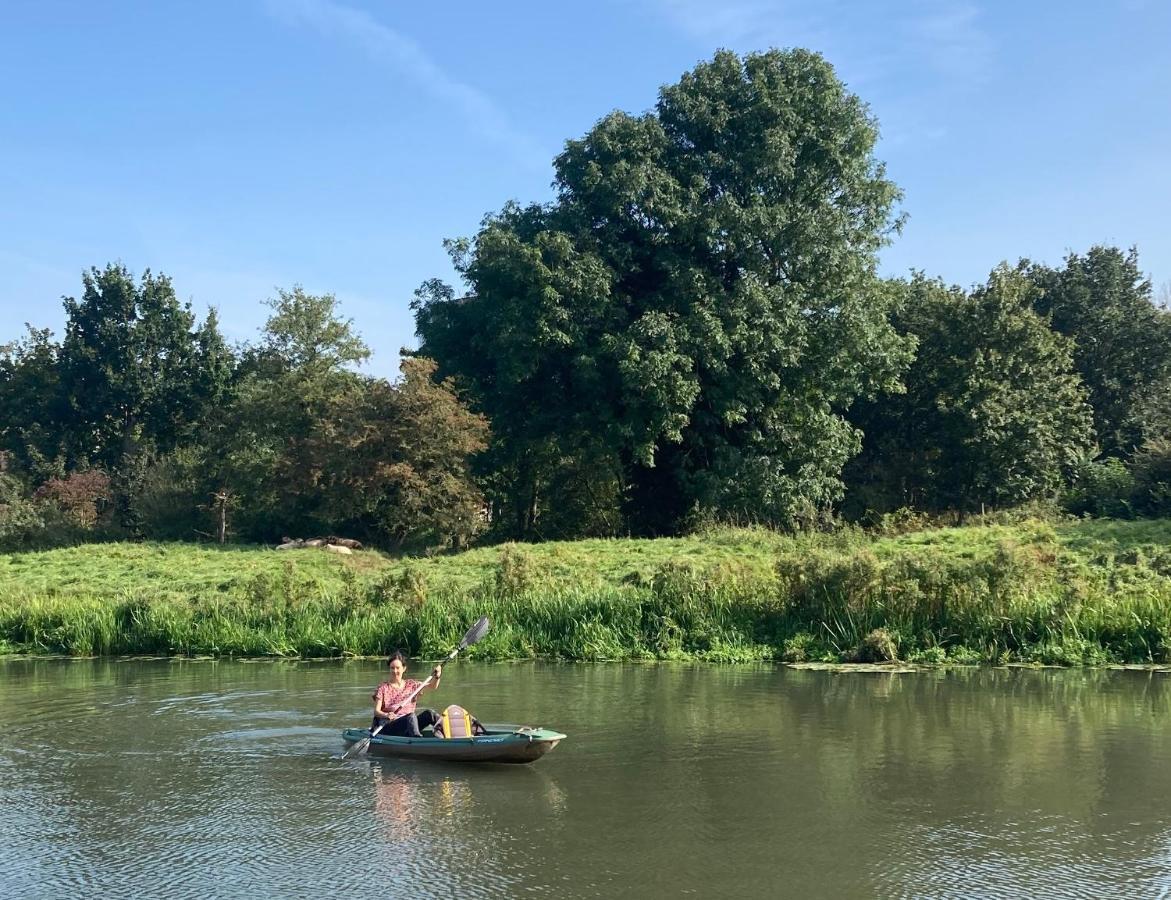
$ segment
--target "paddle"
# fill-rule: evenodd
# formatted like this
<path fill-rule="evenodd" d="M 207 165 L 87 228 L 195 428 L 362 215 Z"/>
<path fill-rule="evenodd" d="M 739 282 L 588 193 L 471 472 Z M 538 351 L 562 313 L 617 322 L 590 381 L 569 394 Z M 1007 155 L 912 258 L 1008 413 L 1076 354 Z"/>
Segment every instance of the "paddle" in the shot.
<path fill-rule="evenodd" d="M 478 642 L 489 631 L 490 623 L 487 617 L 481 617 L 467 632 L 459 644 L 442 662 L 446 663 L 455 658 L 460 651 Z M 377 735 L 387 723 L 383 723 L 371 731 L 370 735 L 357 742 L 342 755 L 343 760 L 366 751 L 373 737 Z M 429 676 L 409 696 L 396 705 L 392 713 L 396 712 L 405 705 L 409 703 L 425 688 L 432 682 L 434 676 Z"/>

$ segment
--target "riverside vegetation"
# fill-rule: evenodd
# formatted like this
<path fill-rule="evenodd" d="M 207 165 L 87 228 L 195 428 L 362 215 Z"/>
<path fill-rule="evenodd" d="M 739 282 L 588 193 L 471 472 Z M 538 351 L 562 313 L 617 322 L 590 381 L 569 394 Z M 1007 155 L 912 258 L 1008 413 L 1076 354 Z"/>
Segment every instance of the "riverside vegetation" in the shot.
<path fill-rule="evenodd" d="M 1171 592 L 1171 310 L 1140 268 L 1137 248 L 1095 246 L 1053 265 L 1024 258 L 995 265 L 984 284 L 953 287 L 921 270 L 899 279 L 879 275 L 879 252 L 895 238 L 907 211 L 877 152 L 879 122 L 819 54 L 798 49 L 739 55 L 722 50 L 660 91 L 652 110 L 606 115 L 554 159 L 556 197 L 547 203 L 506 203 L 471 236 L 446 242 L 458 281 L 426 280 L 412 301 L 418 344 L 394 382 L 359 371 L 371 350 L 331 295 L 279 289 L 256 341 L 229 345 L 212 306 L 201 321 L 168 276 L 115 264 L 89 269 L 77 297 L 64 297 L 64 337 L 40 327 L 0 348 L 0 552 L 0 640 L 0 648 L 20 652 L 330 656 L 380 653 L 396 644 L 435 656 L 484 613 L 497 625 L 474 653 L 487 657 L 974 661 L 1081 663 L 1167 660 Z M 344 560 L 261 549 L 289 535 L 344 535 L 381 549 Z M 983 511 L 1043 508 L 1126 521 L 983 517 Z M 963 529 L 915 529 L 925 518 L 967 521 Z M 710 528 L 710 523 L 752 522 L 761 529 Z"/>
<path fill-rule="evenodd" d="M 1171 521 L 1026 520 L 883 534 L 847 529 L 830 534 L 787 535 L 767 529 L 716 529 L 688 537 L 650 540 L 606 539 L 482 548 L 445 556 L 404 560 L 368 551 L 343 559 L 322 553 L 281 554 L 262 548 L 156 543 L 115 543 L 0 556 L 0 645 L 9 652 L 78 654 L 203 654 L 321 657 L 379 654 L 400 645 L 424 656 L 439 655 L 479 614 L 491 616 L 494 630 L 470 652 L 477 658 L 781 660 L 804 661 L 1023 662 L 1072 665 L 1171 661 Z"/>

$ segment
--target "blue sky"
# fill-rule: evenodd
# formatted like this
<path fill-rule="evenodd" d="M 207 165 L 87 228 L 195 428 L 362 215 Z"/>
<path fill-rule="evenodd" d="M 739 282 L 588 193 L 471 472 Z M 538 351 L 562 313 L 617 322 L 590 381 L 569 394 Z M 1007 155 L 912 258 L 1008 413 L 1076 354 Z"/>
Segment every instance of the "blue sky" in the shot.
<path fill-rule="evenodd" d="M 987 2 L 975 0 L 599 0 L 577 4 L 522 2 L 421 4 L 389 0 L 261 0 L 93 3 L 41 1 L 4 6 L 0 21 L 0 343 L 20 335 L 24 322 L 61 329 L 61 295 L 77 293 L 82 269 L 114 260 L 167 273 L 200 313 L 214 304 L 230 339 L 254 338 L 276 286 L 335 292 L 374 352 L 369 371 L 394 374 L 398 348 L 415 340 L 408 304 L 415 286 L 432 275 L 450 276 L 442 238 L 473 234 L 481 217 L 509 200 L 548 200 L 554 154 L 612 108 L 640 112 L 653 106 L 658 89 L 721 47 L 743 50 L 802 45 L 822 52 L 881 121 L 879 155 L 905 193 L 906 230 L 883 255 L 884 272 L 920 268 L 966 286 L 982 279 L 997 261 L 1025 256 L 1054 263 L 1097 242 L 1138 246 L 1143 267 L 1160 287 L 1171 281 L 1171 4 L 1158 0 Z"/>

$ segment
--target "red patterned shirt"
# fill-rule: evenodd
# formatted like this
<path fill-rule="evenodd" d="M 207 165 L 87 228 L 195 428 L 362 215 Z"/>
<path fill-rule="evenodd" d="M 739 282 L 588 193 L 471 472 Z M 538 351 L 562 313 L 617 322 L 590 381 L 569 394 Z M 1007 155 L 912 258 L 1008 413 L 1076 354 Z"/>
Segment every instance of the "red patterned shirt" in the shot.
<path fill-rule="evenodd" d="M 414 700 L 406 703 L 394 713 L 395 707 L 414 692 L 421 686 L 421 682 L 410 679 L 404 679 L 402 687 L 395 689 L 390 682 L 382 682 L 376 691 L 375 700 L 380 702 L 381 709 L 388 714 L 392 714 L 396 717 L 414 712 L 416 708 Z"/>

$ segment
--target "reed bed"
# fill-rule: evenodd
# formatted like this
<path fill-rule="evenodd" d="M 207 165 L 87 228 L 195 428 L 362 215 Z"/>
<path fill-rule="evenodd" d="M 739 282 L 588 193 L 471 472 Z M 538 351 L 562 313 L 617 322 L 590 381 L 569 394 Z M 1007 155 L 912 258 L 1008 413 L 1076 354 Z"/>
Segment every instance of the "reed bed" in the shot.
<path fill-rule="evenodd" d="M 673 540 L 620 540 L 504 546 L 427 559 L 396 559 L 370 551 L 343 559 L 319 552 L 172 544 L 104 544 L 37 553 L 0 555 L 0 649 L 15 653 L 214 655 L 316 657 L 381 654 L 399 646 L 429 658 L 445 653 L 477 616 L 489 615 L 494 630 L 469 652 L 477 658 L 779 660 L 793 661 L 1025 662 L 1070 665 L 1171 661 L 1171 522 L 1026 521 L 1010 525 L 978 525 L 880 537 L 850 530 L 827 535 L 788 536 L 761 529 L 725 529 Z"/>

